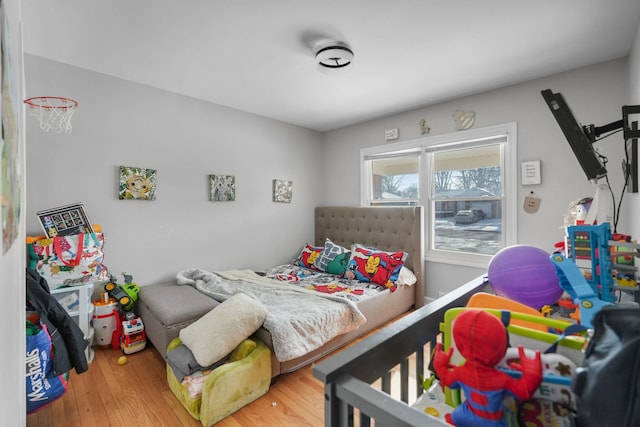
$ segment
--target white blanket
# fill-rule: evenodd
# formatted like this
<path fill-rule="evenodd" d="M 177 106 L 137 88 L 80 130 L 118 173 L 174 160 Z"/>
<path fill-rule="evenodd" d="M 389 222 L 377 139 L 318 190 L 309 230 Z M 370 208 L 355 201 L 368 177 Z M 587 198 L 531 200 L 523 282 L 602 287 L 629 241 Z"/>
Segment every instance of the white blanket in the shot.
<path fill-rule="evenodd" d="M 358 328 L 366 319 L 354 303 L 343 298 L 291 286 L 272 279 L 261 276 L 249 270 L 232 270 L 214 273 L 199 269 L 188 269 L 177 273 L 177 285 L 190 285 L 205 294 L 219 301 L 223 301 L 235 294 L 242 292 L 262 302 L 267 308 L 269 312 L 263 326 L 271 333 L 275 354 L 278 360 L 282 362 L 299 357 L 318 348 L 336 336 Z"/>

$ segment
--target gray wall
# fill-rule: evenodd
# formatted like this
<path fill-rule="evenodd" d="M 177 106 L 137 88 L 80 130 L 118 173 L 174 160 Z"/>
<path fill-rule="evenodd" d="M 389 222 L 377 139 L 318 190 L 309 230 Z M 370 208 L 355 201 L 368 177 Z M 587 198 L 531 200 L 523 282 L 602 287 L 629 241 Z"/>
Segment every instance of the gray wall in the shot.
<path fill-rule="evenodd" d="M 602 125 L 619 119 L 621 106 L 629 101 L 628 60 L 616 60 L 387 117 L 321 134 L 272 120 L 158 90 L 32 56 L 26 56 L 27 96 L 54 92 L 78 99 L 81 107 L 74 117 L 72 134 L 42 133 L 33 117 L 27 117 L 27 234 L 41 234 L 35 211 L 82 200 L 93 222 L 102 224 L 106 235 L 105 263 L 115 275 L 127 270 L 141 285 L 172 279 L 178 270 L 194 267 L 213 269 L 246 268 L 257 269 L 289 260 L 303 243 L 312 239 L 313 207 L 317 205 L 358 205 L 360 198 L 360 148 L 383 144 L 384 129 L 400 128 L 400 141 L 420 138 L 419 120 L 425 118 L 434 136 L 456 131 L 451 116 L 456 109 L 476 111 L 475 128 L 514 121 L 518 123 L 518 161 L 542 160 L 542 185 L 518 186 L 518 207 L 532 190 L 542 201 L 539 212 L 532 214 L 518 211 L 518 242 L 552 251 L 555 243 L 563 239 L 563 217 L 571 201 L 595 194 L 595 188 L 586 178 L 541 97 L 540 90 L 550 88 L 563 93 L 580 121 Z M 158 198 L 154 201 L 119 201 L 117 195 L 117 173 L 119 164 L 158 169 Z M 486 271 L 482 269 L 426 261 L 426 296 L 433 298 Z M 617 200 L 623 183 L 619 165 L 624 151 L 620 133 L 595 144 L 609 159 L 610 180 Z M 207 175 L 220 173 L 236 175 L 238 197 L 236 202 L 209 202 Z M 271 180 L 275 177 L 294 181 L 294 199 L 292 205 L 271 203 Z M 627 194 L 617 231 L 624 232 L 630 228 L 630 216 L 626 211 L 633 195 Z"/>
<path fill-rule="evenodd" d="M 36 211 L 79 201 L 84 203 L 91 221 L 102 225 L 105 236 L 105 263 L 114 275 L 127 271 L 139 285 L 174 279 L 177 272 L 186 268 L 204 268 L 214 270 L 241 268 L 257 269 L 289 261 L 305 241 L 313 239 L 313 209 L 317 204 L 322 166 L 317 160 L 321 152 L 321 137 L 319 133 L 273 120 L 162 91 L 30 55 L 25 56 L 27 97 L 45 94 L 70 97 L 79 101 L 79 109 L 72 118 L 73 130 L 69 135 L 41 131 L 35 117 L 26 117 L 27 192 L 27 234 L 42 234 Z M 157 197 L 155 201 L 118 200 L 118 169 L 120 165 L 157 169 Z M 236 202 L 209 202 L 208 174 L 227 174 L 236 176 Z M 273 178 L 293 180 L 293 201 L 289 204 L 271 202 Z"/>
<path fill-rule="evenodd" d="M 323 163 L 328 164 L 341 173 L 327 176 L 321 203 L 356 204 L 360 201 L 360 172 L 358 160 L 360 148 L 384 144 L 384 129 L 399 128 L 400 139 L 394 142 L 421 138 L 419 123 L 423 118 L 431 128 L 430 136 L 455 132 L 452 114 L 457 110 L 473 110 L 477 114 L 474 128 L 510 122 L 518 122 L 518 162 L 536 160 L 541 160 L 542 184 L 532 186 L 521 186 L 518 165 L 518 243 L 536 246 L 551 252 L 555 243 L 563 239 L 563 218 L 571 201 L 595 194 L 595 187 L 587 180 L 564 137 L 540 95 L 540 90 L 549 88 L 563 93 L 577 118 L 585 124 L 594 123 L 599 126 L 621 119 L 621 106 L 628 102 L 628 68 L 626 60 L 616 60 L 509 87 L 458 99 L 333 131 L 324 134 Z M 470 279 L 486 272 L 482 269 L 431 262 L 426 263 L 426 295 L 433 298 L 451 290 Z M 601 153 L 609 157 L 610 180 L 617 200 L 622 186 L 620 162 L 624 154 L 624 144 L 620 133 L 596 144 Z M 521 208 L 525 197 L 532 192 L 542 199 L 539 211 L 534 214 L 525 213 Z M 626 213 L 620 216 L 619 231 L 629 230 L 630 215 Z"/>
<path fill-rule="evenodd" d="M 518 212 L 518 242 L 551 251 L 555 242 L 562 240 L 562 220 L 571 201 L 594 194 L 596 188 L 588 182 L 541 97 L 540 89 L 550 88 L 564 94 L 579 120 L 600 125 L 619 119 L 621 105 L 628 101 L 628 61 L 618 60 L 419 109 L 321 134 L 308 130 L 27 55 L 26 60 L 27 96 L 56 88 L 57 93 L 78 99 L 81 107 L 74 117 L 72 134 L 42 133 L 33 117 L 27 117 L 27 233 L 41 233 L 35 214 L 37 210 L 82 200 L 93 222 L 102 224 L 106 235 L 105 263 L 115 275 L 127 270 L 140 285 L 173 279 L 178 270 L 199 266 L 207 269 L 260 268 L 289 260 L 303 242 L 312 239 L 313 207 L 320 204 L 358 205 L 360 197 L 360 148 L 383 144 L 384 129 L 398 127 L 401 141 L 420 138 L 419 122 L 423 117 L 431 128 L 432 136 L 456 131 L 451 116 L 456 109 L 476 111 L 475 128 L 514 121 L 518 123 L 518 157 L 519 161 L 542 160 L 542 185 L 518 187 L 518 207 L 531 191 L 543 200 L 537 214 Z M 117 197 L 118 164 L 158 169 L 158 198 L 154 201 L 120 201 Z M 427 261 L 426 296 L 434 298 L 485 271 L 481 269 Z M 208 202 L 208 173 L 236 174 L 238 198 L 235 202 Z M 622 138 L 618 134 L 596 144 L 609 159 L 610 179 L 617 199 L 622 182 L 619 164 L 623 154 Z M 271 181 L 274 177 L 294 180 L 294 200 L 292 205 L 271 203 Z M 629 229 L 629 215 L 622 213 L 618 231 Z M 247 248 L 269 248 L 257 251 L 247 257 Z"/>

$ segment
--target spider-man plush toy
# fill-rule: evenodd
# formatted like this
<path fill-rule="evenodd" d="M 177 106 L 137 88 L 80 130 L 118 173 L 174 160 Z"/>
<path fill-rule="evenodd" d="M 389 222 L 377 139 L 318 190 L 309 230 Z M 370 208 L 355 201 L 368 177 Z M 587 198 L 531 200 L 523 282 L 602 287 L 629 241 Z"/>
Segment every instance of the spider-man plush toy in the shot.
<path fill-rule="evenodd" d="M 530 399 L 542 381 L 542 366 L 539 350 L 533 359 L 526 358 L 523 348 L 519 346 L 520 364 L 512 367 L 522 371 L 522 377 L 516 379 L 495 368 L 506 352 L 508 344 L 508 334 L 505 327 L 497 317 L 483 310 L 469 310 L 461 313 L 454 322 L 452 333 L 457 349 L 466 361 L 462 366 L 454 366 L 449 363 L 454 348 L 449 348 L 447 352 L 443 352 L 441 344 L 437 345 L 434 355 L 433 366 L 442 386 L 453 388 L 462 388 L 465 396 L 465 401 L 451 413 L 446 415 L 447 422 L 459 427 L 507 426 L 504 416 L 504 398 L 509 395 L 521 400 Z"/>

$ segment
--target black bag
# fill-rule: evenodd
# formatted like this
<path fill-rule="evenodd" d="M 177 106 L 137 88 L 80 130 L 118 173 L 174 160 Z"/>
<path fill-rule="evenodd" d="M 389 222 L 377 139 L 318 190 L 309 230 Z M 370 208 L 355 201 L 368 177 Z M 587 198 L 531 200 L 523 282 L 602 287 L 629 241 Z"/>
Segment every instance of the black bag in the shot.
<path fill-rule="evenodd" d="M 592 321 L 594 332 L 586 349 L 583 367 L 579 369 L 573 388 L 575 393 L 577 406 L 576 423 L 577 427 L 640 427 L 640 307 L 619 304 L 605 307 L 596 313 Z"/>

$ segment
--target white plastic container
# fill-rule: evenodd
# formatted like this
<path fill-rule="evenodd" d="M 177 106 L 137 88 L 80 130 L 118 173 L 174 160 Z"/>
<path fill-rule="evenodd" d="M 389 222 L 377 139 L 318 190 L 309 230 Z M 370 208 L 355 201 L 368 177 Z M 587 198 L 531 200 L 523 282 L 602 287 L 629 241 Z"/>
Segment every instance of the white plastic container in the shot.
<path fill-rule="evenodd" d="M 93 302 L 94 308 L 94 313 L 92 318 L 92 322 L 94 330 L 94 345 L 105 348 L 112 346 L 112 338 L 117 329 L 117 323 L 118 319 L 117 310 L 117 302 L 113 299 L 108 299 L 106 303 L 104 300 L 95 301 Z"/>

